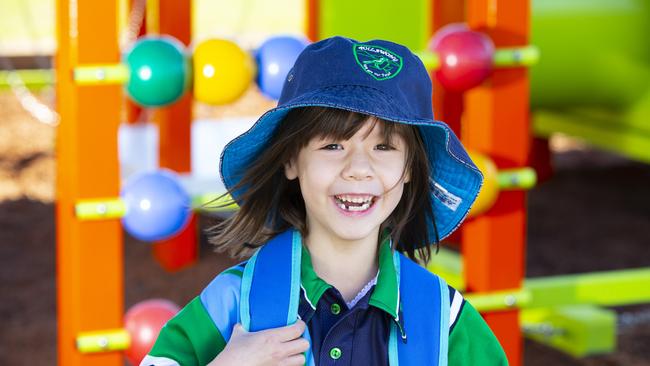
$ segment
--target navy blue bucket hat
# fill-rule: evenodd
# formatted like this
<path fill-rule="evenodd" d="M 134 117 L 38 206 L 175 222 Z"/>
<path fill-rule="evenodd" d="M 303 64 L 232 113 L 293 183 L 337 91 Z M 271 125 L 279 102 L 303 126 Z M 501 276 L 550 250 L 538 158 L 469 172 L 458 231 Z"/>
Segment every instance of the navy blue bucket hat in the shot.
<path fill-rule="evenodd" d="M 439 240 L 444 239 L 460 225 L 477 196 L 484 178 L 453 132 L 445 123 L 434 120 L 432 105 L 432 86 L 428 73 L 420 59 L 404 46 L 384 40 L 361 42 L 342 37 L 332 37 L 311 44 L 304 49 L 287 75 L 277 107 L 268 111 L 247 131 L 227 144 L 221 155 L 220 168 L 224 185 L 229 190 L 238 183 L 247 167 L 252 164 L 267 146 L 277 127 L 291 109 L 308 106 L 331 107 L 366 114 L 390 121 L 418 126 L 425 145 L 430 163 L 430 175 L 431 198 Z M 428 226 L 430 238 L 435 238 L 434 226 L 432 221 Z M 242 192 L 236 191 L 231 194 L 236 202 Z"/>

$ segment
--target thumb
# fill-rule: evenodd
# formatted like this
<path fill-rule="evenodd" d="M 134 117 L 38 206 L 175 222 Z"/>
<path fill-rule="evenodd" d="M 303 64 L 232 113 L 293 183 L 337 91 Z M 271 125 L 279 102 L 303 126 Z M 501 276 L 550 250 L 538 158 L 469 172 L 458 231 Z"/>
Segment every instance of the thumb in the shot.
<path fill-rule="evenodd" d="M 235 335 L 247 333 L 241 324 L 242 323 L 237 323 L 233 328 L 232 334 L 233 336 Z"/>

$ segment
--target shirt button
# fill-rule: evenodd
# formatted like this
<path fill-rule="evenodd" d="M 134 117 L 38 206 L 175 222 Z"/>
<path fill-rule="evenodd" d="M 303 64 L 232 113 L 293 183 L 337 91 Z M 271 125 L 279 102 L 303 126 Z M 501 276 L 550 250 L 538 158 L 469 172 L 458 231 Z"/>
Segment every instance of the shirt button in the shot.
<path fill-rule="evenodd" d="M 340 313 L 341 309 L 340 305 L 336 303 L 335 303 L 331 305 L 331 313 L 335 315 L 338 315 Z"/>
<path fill-rule="evenodd" d="M 330 357 L 335 360 L 339 359 L 341 357 L 342 353 L 340 349 L 341 348 L 335 347 L 330 350 Z"/>

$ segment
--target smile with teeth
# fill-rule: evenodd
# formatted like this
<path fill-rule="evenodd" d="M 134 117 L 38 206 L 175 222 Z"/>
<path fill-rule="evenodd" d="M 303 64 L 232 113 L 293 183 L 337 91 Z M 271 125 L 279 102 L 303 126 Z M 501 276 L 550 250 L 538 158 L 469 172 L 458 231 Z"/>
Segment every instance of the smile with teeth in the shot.
<path fill-rule="evenodd" d="M 338 205 L 341 209 L 348 211 L 364 211 L 368 209 L 374 202 L 374 196 L 371 195 L 363 196 L 336 195 L 335 197 Z"/>

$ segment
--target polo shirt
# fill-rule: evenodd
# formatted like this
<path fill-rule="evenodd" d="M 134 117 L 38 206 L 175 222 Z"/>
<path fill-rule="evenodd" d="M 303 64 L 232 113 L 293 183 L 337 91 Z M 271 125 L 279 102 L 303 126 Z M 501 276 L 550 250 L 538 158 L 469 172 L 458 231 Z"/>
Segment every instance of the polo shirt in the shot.
<path fill-rule="evenodd" d="M 309 252 L 305 246 L 301 258 L 301 292 L 298 315 L 307 324 L 311 338 L 311 344 L 316 366 L 343 365 L 359 365 L 388 366 L 388 344 L 390 325 L 393 321 L 401 332 L 401 342 L 408 342 L 408 324 L 404 324 L 400 307 L 397 273 L 392 260 L 392 250 L 388 241 L 384 241 L 379 248 L 379 270 L 376 283 L 350 310 L 339 291 L 317 276 L 313 268 Z M 228 269 L 217 276 L 200 295 L 194 299 L 163 327 L 153 347 L 140 366 L 206 365 L 224 349 L 235 323 L 240 323 L 238 303 L 244 262 Z M 448 365 L 496 366 L 507 365 L 505 353 L 493 333 L 476 310 L 453 288 L 449 287 L 450 301 Z"/>

